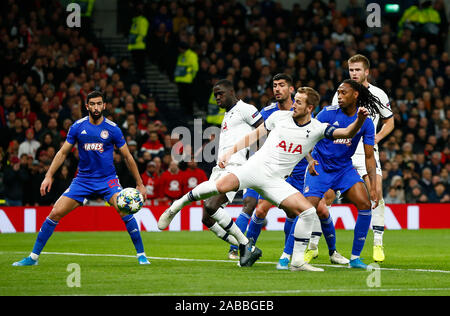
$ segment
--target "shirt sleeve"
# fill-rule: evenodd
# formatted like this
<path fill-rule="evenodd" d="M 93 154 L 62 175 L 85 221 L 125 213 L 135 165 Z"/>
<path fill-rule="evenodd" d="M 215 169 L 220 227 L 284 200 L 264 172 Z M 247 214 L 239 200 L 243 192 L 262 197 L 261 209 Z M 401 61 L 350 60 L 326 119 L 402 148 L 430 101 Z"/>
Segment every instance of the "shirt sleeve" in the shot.
<path fill-rule="evenodd" d="M 369 145 L 374 146 L 375 144 L 375 128 L 372 120 L 366 120 L 364 123 L 363 127 L 364 129 L 363 139 L 363 143 Z"/>
<path fill-rule="evenodd" d="M 323 123 L 328 123 L 329 121 L 329 116 L 328 114 L 329 110 L 328 112 L 325 108 L 321 110 L 316 117 L 317 120 Z"/>
<path fill-rule="evenodd" d="M 385 106 L 380 108 L 380 115 L 382 119 L 386 119 L 391 117 L 393 115 L 392 110 L 390 106 L 390 101 L 386 93 L 382 92 L 379 98 L 381 102 L 381 103 Z"/>
<path fill-rule="evenodd" d="M 67 134 L 66 141 L 72 145 L 76 145 L 75 144 L 77 141 L 77 132 L 79 125 L 80 124 L 73 124 L 69 129 L 69 130 Z"/>
<path fill-rule="evenodd" d="M 250 125 L 252 125 L 262 118 L 261 114 L 259 112 L 255 106 L 248 104 L 244 104 L 246 105 L 242 107 L 242 111 L 243 119 Z"/>
<path fill-rule="evenodd" d="M 117 146 L 115 147 L 120 148 L 126 143 L 122 132 L 120 128 L 117 126 L 115 126 L 114 130 L 113 128 L 113 133 L 112 137 L 113 139 L 113 143 Z"/>
<path fill-rule="evenodd" d="M 280 111 L 277 111 L 268 117 L 264 122 L 265 128 L 269 131 L 273 130 L 275 128 L 277 120 L 276 118 L 280 115 L 278 114 L 283 112 Z"/>

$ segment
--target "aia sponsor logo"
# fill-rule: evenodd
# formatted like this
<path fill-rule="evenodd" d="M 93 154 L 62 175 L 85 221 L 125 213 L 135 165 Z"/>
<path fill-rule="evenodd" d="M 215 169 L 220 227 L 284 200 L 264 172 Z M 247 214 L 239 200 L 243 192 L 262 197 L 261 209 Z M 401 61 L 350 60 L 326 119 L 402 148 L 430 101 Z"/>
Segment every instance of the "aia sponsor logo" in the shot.
<path fill-rule="evenodd" d="M 84 149 L 87 151 L 98 151 L 102 153 L 103 153 L 104 149 L 103 148 L 103 143 L 85 143 L 84 145 Z"/>
<path fill-rule="evenodd" d="M 294 143 L 289 143 L 289 146 L 283 139 L 277 146 L 277 148 L 281 148 L 286 152 L 293 153 L 291 154 L 297 153 L 302 154 L 302 145 L 298 144 L 299 145 L 292 144 Z"/>

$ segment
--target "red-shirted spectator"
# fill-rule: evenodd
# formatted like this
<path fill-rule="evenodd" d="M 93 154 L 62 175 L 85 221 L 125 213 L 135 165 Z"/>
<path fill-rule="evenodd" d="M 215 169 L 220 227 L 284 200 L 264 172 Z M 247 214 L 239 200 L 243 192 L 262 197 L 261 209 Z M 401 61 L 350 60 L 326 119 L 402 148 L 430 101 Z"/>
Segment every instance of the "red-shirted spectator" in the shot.
<path fill-rule="evenodd" d="M 184 191 L 183 187 L 184 181 L 184 173 L 180 170 L 176 161 L 172 161 L 169 165 L 168 171 L 163 172 L 160 178 L 157 185 L 160 198 L 167 201 L 172 201 L 181 197 Z"/>
<path fill-rule="evenodd" d="M 155 157 L 162 157 L 164 154 L 164 147 L 159 140 L 157 131 L 152 131 L 149 133 L 149 137 L 147 141 L 142 145 L 141 150 L 142 152 L 146 151 L 150 153 L 152 157 L 152 159 Z"/>
<path fill-rule="evenodd" d="M 186 193 L 190 191 L 196 187 L 199 184 L 203 182 L 208 180 L 206 174 L 202 169 L 198 168 L 197 164 L 193 158 L 187 164 L 188 168 L 184 171 L 185 181 L 183 188 L 184 186 L 184 193 Z"/>
<path fill-rule="evenodd" d="M 159 178 L 158 174 L 156 172 L 156 163 L 152 161 L 151 161 L 147 163 L 146 169 L 141 175 L 141 177 L 143 181 L 144 186 L 146 187 L 147 199 L 148 200 L 152 200 L 158 198 L 157 185 Z"/>

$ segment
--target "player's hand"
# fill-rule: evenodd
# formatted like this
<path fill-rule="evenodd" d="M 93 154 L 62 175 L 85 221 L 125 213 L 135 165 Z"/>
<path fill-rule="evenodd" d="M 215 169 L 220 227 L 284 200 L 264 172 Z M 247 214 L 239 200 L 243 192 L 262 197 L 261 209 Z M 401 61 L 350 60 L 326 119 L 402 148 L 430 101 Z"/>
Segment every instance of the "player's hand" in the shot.
<path fill-rule="evenodd" d="M 143 195 L 144 201 L 148 198 L 147 197 L 146 187 L 142 184 L 138 185 L 137 184 L 136 189 Z"/>
<path fill-rule="evenodd" d="M 360 119 L 365 120 L 369 115 L 369 111 L 364 107 L 360 107 L 358 110 L 358 119 Z"/>
<path fill-rule="evenodd" d="M 372 188 L 370 191 L 370 196 L 372 203 L 372 209 L 375 209 L 378 205 L 379 204 L 377 190 Z"/>
<path fill-rule="evenodd" d="M 53 178 L 48 176 L 46 176 L 42 182 L 41 184 L 40 191 L 41 196 L 44 196 L 46 193 L 50 192 L 53 181 Z"/>
<path fill-rule="evenodd" d="M 218 166 L 221 168 L 225 168 L 227 165 L 230 158 L 232 154 L 228 153 L 230 152 L 225 152 L 220 158 L 219 156 L 218 162 Z"/>
<path fill-rule="evenodd" d="M 312 176 L 316 176 L 320 174 L 315 170 L 315 166 L 320 164 L 315 160 L 314 159 L 310 161 L 308 165 L 308 171 Z"/>

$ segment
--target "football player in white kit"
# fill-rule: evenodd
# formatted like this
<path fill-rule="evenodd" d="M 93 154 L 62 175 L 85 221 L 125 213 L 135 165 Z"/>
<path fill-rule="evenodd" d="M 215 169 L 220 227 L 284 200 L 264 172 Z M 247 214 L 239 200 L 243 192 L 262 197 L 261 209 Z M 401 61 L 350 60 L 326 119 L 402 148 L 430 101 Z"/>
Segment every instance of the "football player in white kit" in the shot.
<path fill-rule="evenodd" d="M 345 138 L 352 138 L 361 127 L 368 115 L 368 111 L 364 108 L 360 108 L 357 119 L 346 128 L 338 128 L 311 118 L 314 107 L 306 102 L 307 94 L 296 92 L 293 111 L 279 111 L 270 116 L 264 123 L 241 139 L 219 157 L 218 164 L 223 169 L 232 162 L 236 153 L 252 145 L 259 139 L 265 136 L 270 132 L 263 146 L 243 165 L 215 181 L 207 181 L 202 183 L 181 198 L 175 201 L 161 216 L 158 222 L 158 227 L 163 230 L 168 226 L 175 215 L 185 206 L 194 201 L 205 199 L 215 195 L 222 194 L 246 188 L 253 188 L 266 199 L 289 214 L 294 213 L 299 218 L 294 230 L 295 243 L 291 265 L 291 271 L 323 271 L 323 269 L 312 266 L 304 261 L 304 254 L 311 235 L 313 221 L 316 216 L 316 210 L 306 198 L 289 183 L 284 180 L 292 171 L 296 164 L 308 154 L 317 142 L 325 137 L 332 139 Z M 251 240 L 246 247 L 247 239 L 236 226 L 241 235 L 234 235 L 240 244 L 239 249 L 241 257 L 240 262 L 241 266 L 250 266 L 260 257 L 253 254 L 257 248 L 253 252 Z M 233 234 L 229 227 L 233 222 L 227 213 L 223 211 L 223 217 L 213 215 L 214 219 L 223 227 L 227 226 L 226 230 Z"/>
<path fill-rule="evenodd" d="M 221 130 L 219 138 L 218 156 L 220 156 L 235 144 L 236 140 L 247 134 L 263 123 L 263 119 L 256 107 L 237 99 L 232 82 L 224 79 L 217 82 L 213 88 L 213 92 L 219 107 L 226 109 L 221 126 Z M 210 197 L 205 200 L 203 210 L 202 223 L 211 231 L 220 238 L 235 246 L 239 246 L 238 239 L 244 244 L 248 244 L 248 239 L 242 234 L 240 230 L 232 220 L 227 222 L 224 226 L 216 219 L 228 215 L 224 209 L 226 205 L 234 199 L 237 191 L 232 191 Z M 209 181 L 215 181 L 221 177 L 231 172 L 246 162 L 247 158 L 248 149 L 244 148 L 234 155 L 225 169 L 215 166 L 212 171 Z M 242 266 L 246 265 L 241 260 Z M 228 230 L 232 231 L 229 234 Z"/>
<path fill-rule="evenodd" d="M 373 260 L 377 262 L 383 262 L 385 258 L 383 246 L 384 220 L 385 203 L 383 199 L 382 180 L 382 172 L 379 157 L 378 143 L 393 131 L 394 127 L 394 121 L 393 114 L 390 108 L 389 99 L 385 92 L 381 89 L 369 83 L 368 79 L 370 68 L 370 62 L 364 55 L 358 54 L 348 59 L 348 67 L 350 79 L 354 80 L 368 88 L 371 94 L 379 98 L 384 107 L 379 107 L 382 123 L 380 130 L 375 134 L 375 141 L 374 152 L 376 163 L 376 170 L 377 190 L 379 205 L 373 210 L 372 227 L 374 234 Z M 370 185 L 365 164 L 365 156 L 362 142 L 361 140 L 352 158 L 353 164 L 355 168 L 363 179 L 370 190 Z M 331 205 L 335 198 L 334 191 L 328 191 L 325 195 L 326 204 Z M 370 116 L 376 129 L 380 120 L 380 116 L 376 114 L 374 117 Z M 337 92 L 333 98 L 332 105 L 338 105 Z"/>

